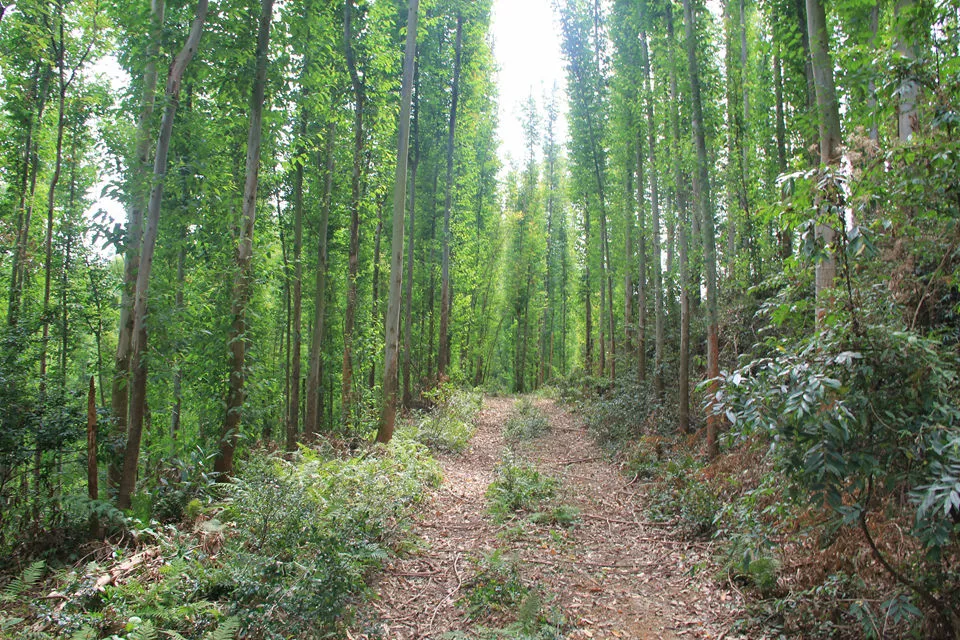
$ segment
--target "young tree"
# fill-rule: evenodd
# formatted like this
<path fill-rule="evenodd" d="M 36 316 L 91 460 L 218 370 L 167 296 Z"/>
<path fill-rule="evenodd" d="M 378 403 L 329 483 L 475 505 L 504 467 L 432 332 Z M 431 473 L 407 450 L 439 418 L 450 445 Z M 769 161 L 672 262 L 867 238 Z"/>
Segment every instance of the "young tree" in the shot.
<path fill-rule="evenodd" d="M 384 398 L 377 438 L 378 442 L 389 443 L 393 434 L 396 416 L 398 381 L 400 310 L 403 263 L 404 210 L 406 203 L 407 163 L 409 152 L 409 140 L 417 35 L 419 0 L 409 0 L 403 77 L 401 91 L 400 118 L 398 128 L 398 153 L 393 198 L 393 222 L 391 246 L 390 284 L 385 325 L 385 359 L 383 388 Z M 451 116 L 451 123 L 455 116 L 455 106 Z M 459 63 L 455 77 L 459 75 Z M 458 27 L 462 27 L 458 19 Z"/>
<path fill-rule="evenodd" d="M 233 460 L 240 427 L 245 397 L 244 385 L 246 380 L 245 357 L 248 338 L 246 315 L 253 283 L 253 237 L 256 215 L 261 155 L 262 124 L 265 95 L 271 23 L 273 12 L 273 0 L 262 0 L 256 47 L 256 65 L 251 97 L 240 234 L 236 254 L 236 272 L 232 295 L 232 325 L 228 339 L 230 354 L 230 371 L 229 388 L 226 401 L 226 414 L 220 437 L 219 450 L 214 469 L 219 473 L 229 476 L 233 471 Z M 295 379 L 293 383 L 299 386 L 299 379 Z"/>
<path fill-rule="evenodd" d="M 198 0 L 188 37 L 183 47 L 174 59 L 169 71 L 165 91 L 165 107 L 156 146 L 153 171 L 153 183 L 147 208 L 146 225 L 142 238 L 133 314 L 133 329 L 131 349 L 131 369 L 133 373 L 126 444 L 124 450 L 122 473 L 118 488 L 117 505 L 124 510 L 131 506 L 131 499 L 135 489 L 146 402 L 147 366 L 145 357 L 147 338 L 146 318 L 149 282 L 156 245 L 168 151 L 175 117 L 178 106 L 182 79 L 187 66 L 197 50 L 208 9 L 208 0 Z"/>

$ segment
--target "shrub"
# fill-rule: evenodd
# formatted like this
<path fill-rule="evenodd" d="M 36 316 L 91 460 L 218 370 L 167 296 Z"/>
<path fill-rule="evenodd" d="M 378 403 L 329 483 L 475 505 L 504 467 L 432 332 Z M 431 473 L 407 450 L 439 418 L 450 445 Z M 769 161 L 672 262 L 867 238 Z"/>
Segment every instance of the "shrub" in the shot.
<path fill-rule="evenodd" d="M 960 528 L 954 519 L 960 510 L 960 408 L 955 401 L 960 395 L 960 368 L 954 358 L 943 356 L 941 343 L 883 323 L 869 324 L 862 318 L 832 324 L 794 350 L 782 344 L 779 357 L 759 359 L 724 377 L 717 410 L 732 422 L 731 442 L 761 434 L 773 443 L 773 461 L 810 500 L 812 505 L 828 505 L 835 517 L 829 526 L 859 528 L 875 560 L 897 581 L 903 583 L 930 609 L 937 612 L 944 628 L 955 626 L 950 613 L 960 607 L 960 577 L 949 559 L 957 551 Z M 910 560 L 920 570 L 908 575 L 895 568 L 876 541 L 866 516 L 881 503 L 905 510 L 908 505 L 898 497 L 909 494 L 913 499 L 913 535 L 926 553 Z"/>
<path fill-rule="evenodd" d="M 441 394 L 434 398 L 438 403 L 434 410 L 413 423 L 410 433 L 411 438 L 424 444 L 432 450 L 445 453 L 460 453 L 466 450 L 475 432 L 475 421 L 482 404 L 482 397 L 480 393 L 455 390 L 445 394 Z"/>
<path fill-rule="evenodd" d="M 461 602 L 466 606 L 471 619 L 485 618 L 497 611 L 503 612 L 519 606 L 530 593 L 530 588 L 523 583 L 517 562 L 499 549 L 475 562 L 477 573 L 464 584 L 464 595 Z"/>
<path fill-rule="evenodd" d="M 523 397 L 514 404 L 514 408 L 503 429 L 504 438 L 512 442 L 532 440 L 550 431 L 550 424 L 543 412 L 535 406 L 529 397 Z"/>
<path fill-rule="evenodd" d="M 486 494 L 490 504 L 490 510 L 497 518 L 503 518 L 515 512 L 533 510 L 543 501 L 554 496 L 557 483 L 555 479 L 540 473 L 535 466 L 516 458 L 513 454 L 509 454 L 495 467 L 495 479 L 488 488 Z"/>

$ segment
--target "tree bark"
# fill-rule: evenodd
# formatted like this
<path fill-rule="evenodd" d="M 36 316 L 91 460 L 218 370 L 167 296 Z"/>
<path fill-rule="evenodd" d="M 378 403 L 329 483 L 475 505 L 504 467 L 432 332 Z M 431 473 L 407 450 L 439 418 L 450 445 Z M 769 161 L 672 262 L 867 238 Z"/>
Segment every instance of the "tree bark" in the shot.
<path fill-rule="evenodd" d="M 359 248 L 359 224 L 361 200 L 361 185 L 363 161 L 365 88 L 358 71 L 356 58 L 353 46 L 353 13 L 351 6 L 354 0 L 346 0 L 344 4 L 344 41 L 346 61 L 351 79 L 354 96 L 354 140 L 350 211 L 350 234 L 348 264 L 348 275 L 346 305 L 344 315 L 341 401 L 341 422 L 345 425 L 350 424 L 353 418 L 353 407 L 354 403 L 352 354 L 357 302 L 357 283 Z"/>
<path fill-rule="evenodd" d="M 644 79 L 644 92 L 648 134 L 648 149 L 650 185 L 651 219 L 652 230 L 651 234 L 653 253 L 653 281 L 655 304 L 655 341 L 654 388 L 658 397 L 662 397 L 664 392 L 663 366 L 664 362 L 665 339 L 664 296 L 663 286 L 660 229 L 660 214 L 658 180 L 658 169 L 656 149 L 656 126 L 654 111 L 652 90 L 653 82 L 646 33 L 641 31 L 640 40 Z"/>
<path fill-rule="evenodd" d="M 417 177 L 420 159 L 419 126 L 419 114 L 418 85 L 419 69 L 414 59 L 414 88 L 412 125 L 414 150 L 412 166 L 410 172 L 410 185 L 409 206 L 410 218 L 406 262 L 406 278 L 405 289 L 403 367 L 403 392 L 402 403 L 405 408 L 409 409 L 412 401 L 411 384 L 412 328 L 413 289 L 414 269 L 415 227 Z M 410 0 L 418 3 L 420 0 Z"/>
<path fill-rule="evenodd" d="M 452 196 L 454 160 L 454 148 L 461 68 L 463 20 L 462 15 L 458 13 L 455 46 L 454 72 L 451 88 L 451 104 L 448 131 L 446 159 L 445 204 L 444 211 L 441 298 L 440 336 L 438 366 L 438 378 L 443 379 L 447 373 L 447 368 L 450 363 L 450 314 L 452 305 L 450 287 L 450 219 L 452 204 Z"/>
<path fill-rule="evenodd" d="M 678 82 L 672 4 L 667 2 L 666 10 L 667 32 L 669 44 L 667 48 L 668 57 L 670 113 L 672 136 L 671 143 L 672 167 L 675 185 L 674 194 L 678 220 L 678 232 L 680 283 L 680 324 L 678 388 L 679 430 L 683 433 L 689 433 L 689 405 L 690 313 L 690 289 L 687 205 L 683 193 L 683 172 L 681 162 L 681 142 Z"/>
<path fill-rule="evenodd" d="M 245 356 L 248 339 L 246 314 L 253 283 L 253 239 L 256 216 L 262 136 L 262 116 L 265 99 L 269 42 L 274 0 L 263 0 L 258 28 L 256 55 L 256 68 L 251 97 L 240 235 L 238 239 L 236 263 L 237 270 L 233 284 L 232 325 L 228 340 L 230 352 L 230 377 L 226 405 L 226 413 L 220 437 L 219 450 L 215 463 L 215 471 L 226 476 L 233 474 L 233 462 L 240 429 L 245 398 Z M 297 410 L 291 406 L 291 413 Z"/>
<path fill-rule="evenodd" d="M 387 312 L 385 322 L 385 356 L 383 390 L 384 400 L 377 437 L 378 442 L 390 442 L 395 426 L 397 400 L 399 341 L 399 332 L 403 262 L 404 209 L 406 204 L 407 164 L 409 153 L 409 139 L 411 120 L 411 107 L 414 79 L 419 0 L 409 0 L 403 77 L 401 87 L 401 109 L 398 127 L 398 154 L 394 188 L 390 278 Z"/>
<path fill-rule="evenodd" d="M 697 170 L 694 174 L 694 191 L 698 200 L 703 243 L 707 314 L 707 378 L 713 380 L 719 376 L 719 316 L 717 283 L 715 227 L 712 202 L 710 192 L 708 159 L 705 136 L 700 82 L 695 16 L 691 0 L 683 0 L 686 44 L 691 90 L 693 136 L 697 157 Z M 719 418 L 712 412 L 713 399 L 716 389 L 716 381 L 708 387 L 709 401 L 707 427 L 707 454 L 713 458 L 718 452 L 718 436 Z"/>
<path fill-rule="evenodd" d="M 325 149 L 325 182 L 318 239 L 318 260 L 316 278 L 313 329 L 309 359 L 309 367 L 306 390 L 306 406 L 303 433 L 304 440 L 312 438 L 320 429 L 322 392 L 321 385 L 321 367 L 326 314 L 326 286 L 328 263 L 328 245 L 327 241 L 335 159 L 335 126 L 332 122 L 327 127 Z"/>
<path fill-rule="evenodd" d="M 130 203 L 128 207 L 125 239 L 123 285 L 121 291 L 121 299 L 118 342 L 114 362 L 114 372 L 111 388 L 112 433 L 121 438 L 126 433 L 129 407 L 131 359 L 134 328 L 133 308 L 135 303 L 136 288 L 140 266 L 140 252 L 142 240 L 144 215 L 151 192 L 149 167 L 150 157 L 150 133 L 155 107 L 158 78 L 157 61 L 160 50 L 166 0 L 151 0 L 151 17 L 150 38 L 147 48 L 142 103 L 135 134 L 135 157 L 131 167 Z M 108 484 L 114 488 L 119 485 L 121 469 L 120 461 L 112 461 L 108 470 Z"/>
<path fill-rule="evenodd" d="M 208 0 L 198 0 L 194 19 L 185 45 L 175 58 L 170 68 L 165 91 L 166 104 L 158 137 L 154 161 L 152 188 L 147 209 L 146 226 L 142 237 L 139 268 L 137 274 L 133 314 L 134 326 L 132 337 L 130 369 L 133 375 L 132 379 L 127 440 L 124 451 L 123 468 L 119 484 L 117 502 L 121 509 L 129 509 L 136 482 L 140 444 L 146 407 L 147 364 L 144 357 L 147 346 L 146 318 L 149 282 L 156 242 L 170 139 L 179 99 L 182 78 L 187 65 L 195 54 L 201 35 L 208 8 Z"/>
<path fill-rule="evenodd" d="M 806 0 L 808 31 L 812 54 L 812 62 L 819 116 L 820 162 L 823 168 L 838 166 L 841 140 L 839 109 L 833 75 L 833 63 L 830 53 L 825 11 L 821 0 Z M 816 282 L 817 312 L 818 321 L 824 317 L 825 303 L 829 291 L 833 288 L 836 275 L 836 263 L 832 247 L 835 231 L 832 225 L 817 223 L 816 235 L 825 248 L 825 257 L 817 262 L 815 278 Z M 830 193 L 821 193 L 818 197 L 818 203 L 822 203 L 824 197 L 830 198 Z"/>
<path fill-rule="evenodd" d="M 648 271 L 646 247 L 647 234 L 645 208 L 645 174 L 643 160 L 643 135 L 638 129 L 636 148 L 636 196 L 638 209 L 639 237 L 638 314 L 638 363 L 637 376 L 638 382 L 643 383 L 647 381 L 647 323 Z"/>
<path fill-rule="evenodd" d="M 303 201 L 304 161 L 301 159 L 297 164 L 294 174 L 293 194 L 294 198 L 294 243 L 293 252 L 294 270 L 292 298 L 292 337 L 289 405 L 286 426 L 285 448 L 289 452 L 295 451 L 299 431 L 300 405 L 301 358 L 302 344 L 302 291 Z M 301 115 L 299 138 L 301 155 L 306 136 L 306 126 L 309 114 L 305 106 Z"/>

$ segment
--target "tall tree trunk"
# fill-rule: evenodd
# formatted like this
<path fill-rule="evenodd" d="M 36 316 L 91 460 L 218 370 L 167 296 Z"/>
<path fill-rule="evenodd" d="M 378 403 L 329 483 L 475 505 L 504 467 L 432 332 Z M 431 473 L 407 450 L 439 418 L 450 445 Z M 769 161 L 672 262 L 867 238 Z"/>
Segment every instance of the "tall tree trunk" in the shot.
<path fill-rule="evenodd" d="M 405 408 L 409 409 L 412 401 L 411 384 L 412 328 L 413 289 L 414 269 L 415 227 L 417 175 L 420 159 L 419 126 L 419 89 L 413 97 L 413 123 L 412 121 L 414 151 L 410 177 L 409 213 L 410 217 L 406 262 L 406 277 L 404 299 L 404 335 L 403 358 L 403 392 L 402 403 Z M 419 68 L 414 59 L 414 88 L 418 88 Z M 420 0 L 411 0 L 411 4 L 418 4 Z"/>
<path fill-rule="evenodd" d="M 21 175 L 20 194 L 16 227 L 16 238 L 11 270 L 7 320 L 8 326 L 15 326 L 19 319 L 29 241 L 29 233 L 40 163 L 39 154 L 40 137 L 38 132 L 41 128 L 52 76 L 51 70 L 46 63 L 38 61 L 35 67 L 34 88 L 36 95 L 36 111 L 30 115 L 25 142 L 23 171 Z"/>
<path fill-rule="evenodd" d="M 411 119 L 411 108 L 414 79 L 419 0 L 409 0 L 403 79 L 401 86 L 401 109 L 398 127 L 398 154 L 394 188 L 390 278 L 387 312 L 385 322 L 385 356 L 383 390 L 384 399 L 377 437 L 378 442 L 389 442 L 392 438 L 395 423 L 397 400 L 400 315 L 403 262 L 404 209 L 406 202 L 407 167 Z"/>
<path fill-rule="evenodd" d="M 322 401 L 321 370 L 324 334 L 325 328 L 327 291 L 326 287 L 328 263 L 328 245 L 327 241 L 335 159 L 335 126 L 332 122 L 327 127 L 324 157 L 324 172 L 325 179 L 318 237 L 318 258 L 316 274 L 314 316 L 309 359 L 309 367 L 306 390 L 306 406 L 303 433 L 304 439 L 310 440 L 319 430 L 322 413 L 320 405 Z"/>
<path fill-rule="evenodd" d="M 361 186 L 363 159 L 364 126 L 363 115 L 365 100 L 365 88 L 359 74 L 353 44 L 353 12 L 351 6 L 355 0 L 346 0 L 344 4 L 344 34 L 345 54 L 354 94 L 354 142 L 350 210 L 350 238 L 348 262 L 348 275 L 346 304 L 344 316 L 341 403 L 341 420 L 343 424 L 350 424 L 352 420 L 354 403 L 352 354 L 357 302 L 357 284 L 359 245 L 359 223 L 361 200 Z"/>
<path fill-rule="evenodd" d="M 676 41 L 673 22 L 672 3 L 666 3 L 666 21 L 668 41 L 669 94 L 670 112 L 672 170 L 674 178 L 674 205 L 677 212 L 680 282 L 680 334 L 678 360 L 678 384 L 679 426 L 681 433 L 689 433 L 689 368 L 690 350 L 689 346 L 690 332 L 690 291 L 688 229 L 687 205 L 682 187 L 684 175 L 681 162 L 681 141 L 678 80 L 676 56 Z"/>
<path fill-rule="evenodd" d="M 833 75 L 833 63 L 829 50 L 829 38 L 827 29 L 825 11 L 821 0 L 806 0 L 806 8 L 809 39 L 811 44 L 813 71 L 819 115 L 820 162 L 822 167 L 832 167 L 838 165 L 840 158 L 839 152 L 841 140 L 839 109 Z M 816 235 L 826 248 L 826 257 L 817 262 L 816 274 L 817 318 L 821 320 L 825 312 L 825 298 L 833 287 L 836 274 L 836 262 L 831 247 L 836 232 L 831 225 L 817 223 Z M 831 197 L 831 193 L 821 193 L 818 197 L 818 202 Z M 827 192 L 832 191 L 833 187 L 827 186 Z"/>
<path fill-rule="evenodd" d="M 664 296 L 662 270 L 659 192 L 658 183 L 658 169 L 656 149 L 657 132 L 654 114 L 652 88 L 653 82 L 646 33 L 641 31 L 640 40 L 644 79 L 645 108 L 647 121 L 651 211 L 652 215 L 651 223 L 652 227 L 651 234 L 653 253 L 653 281 L 655 304 L 655 341 L 654 388 L 658 397 L 662 397 L 664 390 L 663 368 L 664 364 L 665 338 Z"/>
<path fill-rule="evenodd" d="M 118 489 L 117 505 L 122 509 L 129 509 L 136 482 L 140 444 L 146 407 L 147 364 L 145 357 L 147 345 L 146 317 L 148 297 L 148 288 L 156 242 L 170 139 L 179 99 L 182 78 L 187 65 L 195 54 L 201 35 L 208 8 L 208 0 L 198 0 L 194 19 L 185 45 L 175 58 L 170 68 L 165 89 L 165 106 L 155 153 L 152 186 L 147 211 L 145 228 L 142 237 L 139 268 L 137 274 L 133 314 L 134 326 L 132 337 L 130 365 L 132 376 L 129 417 L 122 472 Z"/>
<path fill-rule="evenodd" d="M 593 375 L 593 338 L 592 315 L 592 299 L 589 251 L 591 231 L 589 207 L 585 202 L 584 211 L 584 268 L 582 290 L 584 297 L 585 319 L 585 333 L 586 337 L 585 350 L 585 370 L 589 375 Z"/>
<path fill-rule="evenodd" d="M 303 274 L 302 257 L 303 235 L 303 197 L 304 163 L 298 162 L 295 170 L 293 187 L 294 203 L 294 245 L 293 250 L 294 272 L 292 291 L 292 337 L 289 405 L 286 423 L 285 446 L 287 451 L 294 451 L 299 432 L 300 406 L 302 331 L 302 282 Z M 310 115 L 305 106 L 301 116 L 299 136 L 302 154 L 306 136 L 306 125 Z"/>
<path fill-rule="evenodd" d="M 238 240 L 236 266 L 237 270 L 233 286 L 231 314 L 233 321 L 228 340 L 230 352 L 230 377 L 226 405 L 226 413 L 220 438 L 219 451 L 215 463 L 215 471 L 228 476 L 233 473 L 233 461 L 241 423 L 245 398 L 245 356 L 248 339 L 246 314 L 253 283 L 253 238 L 256 216 L 262 136 L 262 115 L 265 99 L 270 32 L 273 10 L 273 0 L 262 0 L 261 14 L 259 20 L 256 53 L 256 67 L 250 106 L 250 118 L 245 165 L 245 177 L 240 234 Z M 299 381 L 295 380 L 295 386 L 299 387 Z M 291 406 L 291 413 L 297 410 Z"/>
<path fill-rule="evenodd" d="M 116 438 L 126 435 L 130 395 L 130 380 L 132 345 L 134 330 L 133 310 L 140 267 L 144 215 L 151 194 L 150 175 L 150 135 L 155 107 L 158 79 L 157 60 L 160 53 L 166 0 L 150 0 L 151 18 L 149 41 L 147 45 L 141 104 L 135 135 L 135 157 L 131 167 L 130 198 L 127 210 L 127 218 L 124 243 L 124 266 L 117 348 L 114 361 L 114 372 L 111 388 L 111 430 Z M 115 489 L 120 482 L 121 466 L 119 460 L 113 459 L 108 467 L 108 484 Z"/>
<path fill-rule="evenodd" d="M 59 42 L 56 49 L 56 60 L 58 79 L 58 112 L 54 167 L 48 188 L 44 271 L 44 291 L 42 313 L 42 336 L 39 367 L 39 385 L 41 400 L 45 397 L 47 386 L 47 362 L 51 314 L 50 307 L 52 287 L 52 245 L 56 191 L 62 171 L 63 149 L 63 142 L 66 123 L 65 102 L 67 87 L 65 63 L 65 30 L 62 1 L 57 3 Z"/>
<path fill-rule="evenodd" d="M 645 176 L 643 160 L 643 139 L 642 132 L 638 129 L 636 148 L 636 178 L 637 182 L 636 195 L 638 211 L 639 237 L 638 314 L 638 361 L 637 378 L 640 383 L 646 382 L 647 376 L 647 323 L 648 271 L 646 247 L 648 234 L 646 226 L 645 203 Z"/>
<path fill-rule="evenodd" d="M 377 226 L 374 235 L 374 252 L 372 285 L 371 316 L 372 322 L 375 327 L 378 323 L 380 312 L 380 268 L 383 226 L 383 212 L 384 202 L 381 201 L 378 207 L 378 217 Z M 376 363 L 375 359 L 371 359 L 367 383 L 369 388 L 372 389 L 376 386 Z"/>
<path fill-rule="evenodd" d="M 902 79 L 898 91 L 899 101 L 897 107 L 897 127 L 899 139 L 904 142 L 909 141 L 915 133 L 919 131 L 919 123 L 917 109 L 917 103 L 920 91 L 920 85 L 911 69 Z M 912 19 L 916 0 L 898 0 L 895 8 L 898 25 L 895 43 L 896 49 L 905 62 L 910 63 L 915 62 L 917 56 L 912 41 L 916 25 Z M 875 8 L 873 12 L 877 13 L 879 9 Z M 876 24 L 875 17 L 872 23 Z M 876 32 L 876 26 L 872 31 Z"/>
<path fill-rule="evenodd" d="M 707 379 L 716 379 L 719 375 L 719 320 L 716 257 L 716 245 L 713 209 L 710 193 L 708 158 L 705 138 L 698 58 L 695 16 L 691 0 L 683 0 L 686 44 L 691 90 L 693 136 L 697 155 L 697 170 L 694 174 L 694 191 L 698 199 L 701 232 L 703 239 L 704 265 L 706 288 L 707 322 Z M 712 457 L 718 453 L 718 436 L 719 418 L 713 413 L 711 400 L 707 423 L 707 453 Z M 708 390 L 709 397 L 714 397 L 716 382 Z"/>
<path fill-rule="evenodd" d="M 454 148 L 461 67 L 463 20 L 462 15 L 458 13 L 455 46 L 454 72 L 451 88 L 451 100 L 446 155 L 445 205 L 444 210 L 441 301 L 440 338 L 438 368 L 438 377 L 443 378 L 447 375 L 447 367 L 450 363 L 450 314 L 452 305 L 450 287 L 450 219 L 452 204 L 452 198 L 454 159 Z"/>

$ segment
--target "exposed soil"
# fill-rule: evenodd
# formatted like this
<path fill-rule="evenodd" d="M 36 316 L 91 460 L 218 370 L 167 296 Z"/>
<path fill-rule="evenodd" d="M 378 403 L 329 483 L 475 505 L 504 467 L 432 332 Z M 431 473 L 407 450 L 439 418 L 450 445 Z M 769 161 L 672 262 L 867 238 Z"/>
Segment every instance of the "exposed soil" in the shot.
<path fill-rule="evenodd" d="M 643 514 L 644 486 L 626 479 L 597 449 L 583 425 L 571 413 L 551 400 L 536 401 L 551 423 L 551 431 L 532 442 L 515 447 L 523 457 L 560 481 L 559 500 L 580 510 L 580 520 L 569 528 L 512 522 L 498 524 L 488 512 L 485 491 L 494 478 L 494 469 L 507 447 L 501 431 L 513 408 L 514 398 L 487 397 L 472 445 L 463 455 L 442 457 L 444 484 L 422 508 L 413 532 L 420 540 L 419 550 L 392 562 L 373 587 L 380 596 L 373 604 L 383 623 L 384 639 L 439 639 L 448 631 L 467 633 L 481 625 L 492 627 L 505 625 L 511 618 L 469 620 L 467 608 L 460 602 L 476 570 L 476 562 L 498 548 L 517 560 L 525 584 L 541 591 L 546 605 L 562 612 L 569 628 L 566 638 L 630 638 L 635 639 L 726 638 L 742 602 L 738 594 L 718 587 L 709 560 L 709 543 L 684 541 L 667 526 L 646 521 Z"/>

